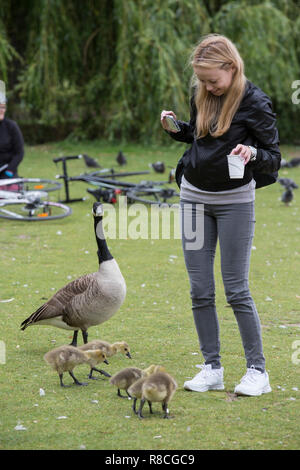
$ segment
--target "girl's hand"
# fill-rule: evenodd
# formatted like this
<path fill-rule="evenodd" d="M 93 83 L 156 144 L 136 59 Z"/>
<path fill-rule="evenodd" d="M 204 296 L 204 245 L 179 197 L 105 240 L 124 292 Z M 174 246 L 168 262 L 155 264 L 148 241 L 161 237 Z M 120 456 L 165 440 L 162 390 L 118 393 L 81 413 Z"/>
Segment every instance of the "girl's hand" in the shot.
<path fill-rule="evenodd" d="M 239 144 L 231 151 L 232 156 L 233 155 L 240 155 L 244 160 L 244 161 L 245 166 L 249 161 L 252 153 L 249 147 L 245 145 Z"/>
<path fill-rule="evenodd" d="M 171 116 L 176 120 L 178 119 L 173 111 L 169 111 L 163 110 L 161 113 L 161 124 L 164 129 L 168 131 L 175 132 L 175 133 L 178 132 L 178 131 L 170 129 L 168 125 L 167 120 L 164 118 L 168 115 Z"/>

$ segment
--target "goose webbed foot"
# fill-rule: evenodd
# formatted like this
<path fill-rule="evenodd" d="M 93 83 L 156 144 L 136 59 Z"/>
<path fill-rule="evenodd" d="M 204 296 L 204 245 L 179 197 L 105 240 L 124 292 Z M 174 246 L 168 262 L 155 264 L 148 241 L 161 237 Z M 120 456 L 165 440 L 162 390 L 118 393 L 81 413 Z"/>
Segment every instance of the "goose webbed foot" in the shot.
<path fill-rule="evenodd" d="M 91 369 L 94 370 L 107 377 L 111 377 L 111 375 L 105 371 L 100 369 L 98 369 L 94 367 L 94 368 Z"/>
<path fill-rule="evenodd" d="M 99 380 L 100 378 L 101 377 L 96 377 L 92 376 L 92 372 L 90 372 L 89 376 L 88 374 L 88 379 L 91 380 Z"/>
<path fill-rule="evenodd" d="M 73 378 L 75 384 L 79 386 L 86 386 L 89 384 L 85 382 L 79 382 L 71 371 L 69 371 L 70 376 Z"/>
<path fill-rule="evenodd" d="M 90 373 L 88 377 L 90 379 L 94 380 L 98 380 L 98 378 L 92 376 L 94 370 L 95 371 L 96 371 L 103 375 L 107 377 L 111 377 L 111 375 L 105 371 L 100 369 L 98 369 L 94 367 L 92 367 L 90 371 Z"/>
<path fill-rule="evenodd" d="M 88 379 L 91 380 L 98 380 L 101 378 L 99 377 L 94 377 L 92 374 L 92 370 L 91 370 L 88 376 Z"/>

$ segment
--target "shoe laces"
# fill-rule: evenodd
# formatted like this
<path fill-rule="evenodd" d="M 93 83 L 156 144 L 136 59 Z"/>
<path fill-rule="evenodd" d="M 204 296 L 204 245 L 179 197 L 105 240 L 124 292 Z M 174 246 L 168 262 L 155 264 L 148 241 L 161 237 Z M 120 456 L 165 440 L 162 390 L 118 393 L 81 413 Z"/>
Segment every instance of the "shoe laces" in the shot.
<path fill-rule="evenodd" d="M 260 376 L 261 374 L 261 372 L 254 368 L 256 367 L 252 366 L 249 368 L 248 368 L 246 373 L 242 378 L 241 382 L 255 383 L 259 373 Z"/>
<path fill-rule="evenodd" d="M 201 370 L 200 372 L 196 374 L 196 377 L 205 377 L 212 374 L 213 369 L 212 369 L 208 366 L 210 365 L 202 364 L 198 366 Z"/>

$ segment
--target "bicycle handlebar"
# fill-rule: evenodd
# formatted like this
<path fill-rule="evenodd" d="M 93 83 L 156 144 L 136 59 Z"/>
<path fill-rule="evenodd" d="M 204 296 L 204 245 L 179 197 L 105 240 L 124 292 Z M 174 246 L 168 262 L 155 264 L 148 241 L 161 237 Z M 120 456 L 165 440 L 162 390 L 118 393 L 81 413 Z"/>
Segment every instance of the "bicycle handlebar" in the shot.
<path fill-rule="evenodd" d="M 53 159 L 53 162 L 56 163 L 63 161 L 70 160 L 79 159 L 83 158 L 83 155 L 79 154 L 81 155 L 69 156 L 58 157 Z"/>
<path fill-rule="evenodd" d="M 2 173 L 8 166 L 8 164 L 4 164 L 4 165 L 0 167 L 0 173 Z"/>

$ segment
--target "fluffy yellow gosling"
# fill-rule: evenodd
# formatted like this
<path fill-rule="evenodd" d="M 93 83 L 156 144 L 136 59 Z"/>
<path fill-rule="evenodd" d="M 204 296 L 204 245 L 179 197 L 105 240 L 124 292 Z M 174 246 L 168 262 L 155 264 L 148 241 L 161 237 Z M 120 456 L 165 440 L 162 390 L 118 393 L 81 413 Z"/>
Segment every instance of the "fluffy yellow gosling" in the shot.
<path fill-rule="evenodd" d="M 109 376 L 105 371 L 101 371 L 95 368 L 95 365 L 101 362 L 107 362 L 105 353 L 101 350 L 95 350 L 81 351 L 77 348 L 70 345 L 65 345 L 54 349 L 48 352 L 44 356 L 44 360 L 51 365 L 52 368 L 58 373 L 60 380 L 60 385 L 63 387 L 67 387 L 63 382 L 62 378 L 64 372 L 68 372 L 73 379 L 76 385 L 89 385 L 83 382 L 79 382 L 76 378 L 73 373 L 73 369 L 79 364 L 88 363 L 91 367 L 91 371 L 96 370 L 104 374 Z"/>
<path fill-rule="evenodd" d="M 132 408 L 135 414 L 138 414 L 136 410 L 136 405 L 137 399 L 141 399 L 142 397 L 142 387 L 147 377 L 148 376 L 152 373 L 161 372 L 165 372 L 165 368 L 162 366 L 156 365 L 158 366 L 150 366 L 148 369 L 148 373 L 146 376 L 142 377 L 135 382 L 128 388 L 127 392 L 129 396 L 133 398 L 133 403 Z M 153 413 L 152 409 L 151 402 L 148 401 L 148 402 L 150 413 Z"/>
<path fill-rule="evenodd" d="M 154 402 L 161 402 L 164 413 L 163 418 L 169 418 L 169 413 L 168 404 L 171 400 L 174 394 L 177 387 L 177 384 L 173 377 L 165 372 L 156 372 L 145 378 L 145 379 L 142 385 L 140 406 L 138 412 L 139 418 L 144 418 L 142 411 L 144 404 L 147 399 L 149 406 Z"/>
<path fill-rule="evenodd" d="M 124 368 L 113 376 L 110 380 L 110 383 L 118 388 L 117 395 L 122 398 L 126 398 L 130 397 L 127 390 L 132 384 L 140 378 L 148 375 L 152 373 L 156 365 L 152 365 L 147 368 L 143 370 L 135 367 Z M 128 396 L 123 396 L 120 391 L 121 389 L 125 390 Z"/>
<path fill-rule="evenodd" d="M 95 339 L 95 340 L 89 342 L 79 347 L 79 349 L 83 350 L 87 350 L 102 349 L 105 353 L 107 357 L 110 357 L 114 355 L 119 352 L 122 354 L 126 355 L 127 357 L 131 359 L 130 349 L 128 345 L 125 341 L 116 342 L 111 344 L 109 342 Z"/>

